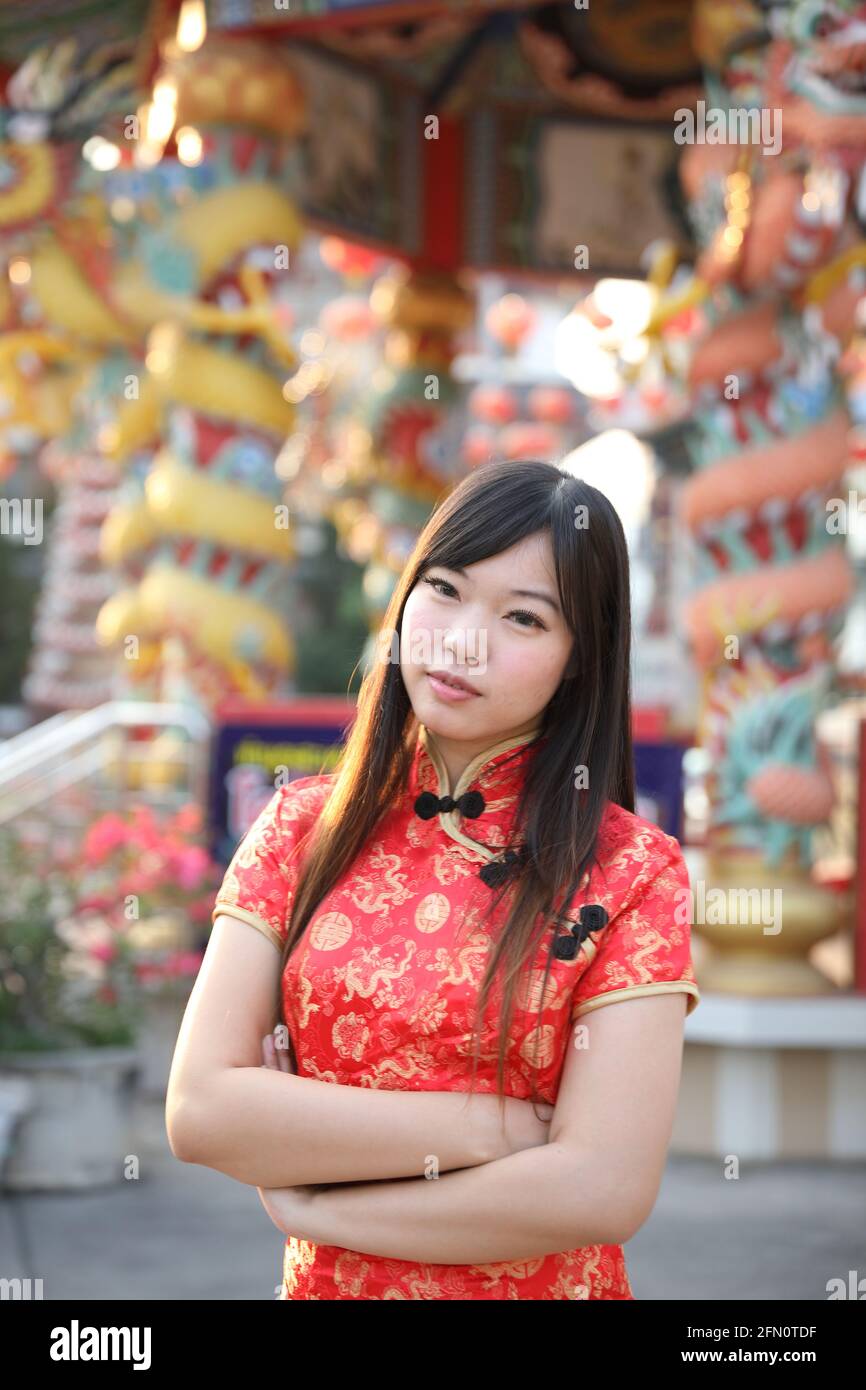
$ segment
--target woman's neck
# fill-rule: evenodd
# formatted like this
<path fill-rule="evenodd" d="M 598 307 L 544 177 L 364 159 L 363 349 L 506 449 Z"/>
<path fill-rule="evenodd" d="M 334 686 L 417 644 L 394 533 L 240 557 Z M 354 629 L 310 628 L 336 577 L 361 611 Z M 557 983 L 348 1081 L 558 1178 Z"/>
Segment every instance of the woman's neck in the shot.
<path fill-rule="evenodd" d="M 425 726 L 428 738 L 432 740 L 448 773 L 450 789 L 453 793 L 467 767 L 482 754 L 512 740 L 516 743 L 522 738 L 529 740 L 537 733 L 540 722 L 537 718 L 510 730 L 504 730 L 471 740 L 458 740 L 444 736 Z"/>

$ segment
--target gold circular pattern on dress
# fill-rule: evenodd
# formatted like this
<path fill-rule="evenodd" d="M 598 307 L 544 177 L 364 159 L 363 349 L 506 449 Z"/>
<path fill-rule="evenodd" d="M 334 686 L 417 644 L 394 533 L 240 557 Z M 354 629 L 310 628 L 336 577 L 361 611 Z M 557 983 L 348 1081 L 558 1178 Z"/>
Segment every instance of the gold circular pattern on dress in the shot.
<path fill-rule="evenodd" d="M 545 1024 L 540 1029 L 536 1027 L 527 1034 L 520 1048 L 520 1055 L 527 1061 L 537 1058 L 537 1066 L 544 1067 L 550 1064 L 554 1054 L 556 1031 L 551 1025 Z M 537 1055 L 535 1051 L 537 1046 Z"/>
<path fill-rule="evenodd" d="M 415 925 L 419 931 L 430 934 L 439 930 L 447 919 L 450 911 L 449 899 L 442 893 L 429 893 L 418 904 L 415 914 Z"/>
<path fill-rule="evenodd" d="M 541 1004 L 544 981 L 544 968 L 533 969 L 528 978 L 522 978 L 516 992 L 520 1007 L 533 1012 L 537 1011 Z M 552 971 L 548 976 L 545 994 L 545 1007 L 559 1007 L 563 1001 L 557 1001 L 557 977 Z"/>
<path fill-rule="evenodd" d="M 352 936 L 353 927 L 350 918 L 341 912 L 336 911 L 325 914 L 313 923 L 310 934 L 310 943 L 316 950 L 329 951 L 338 949 L 346 943 Z"/>

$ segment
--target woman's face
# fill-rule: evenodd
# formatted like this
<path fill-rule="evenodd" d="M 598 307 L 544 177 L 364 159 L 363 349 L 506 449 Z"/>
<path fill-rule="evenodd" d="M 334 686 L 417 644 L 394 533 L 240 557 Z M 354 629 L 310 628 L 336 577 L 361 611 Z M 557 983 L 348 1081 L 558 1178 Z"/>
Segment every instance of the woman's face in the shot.
<path fill-rule="evenodd" d="M 442 739 L 483 745 L 533 729 L 561 682 L 574 641 L 561 611 L 548 532 L 535 533 L 502 552 L 458 571 L 434 564 L 422 571 L 405 604 L 400 648 L 402 676 L 416 717 Z M 471 684 L 477 694 L 455 700 L 427 672 L 443 670 Z"/>

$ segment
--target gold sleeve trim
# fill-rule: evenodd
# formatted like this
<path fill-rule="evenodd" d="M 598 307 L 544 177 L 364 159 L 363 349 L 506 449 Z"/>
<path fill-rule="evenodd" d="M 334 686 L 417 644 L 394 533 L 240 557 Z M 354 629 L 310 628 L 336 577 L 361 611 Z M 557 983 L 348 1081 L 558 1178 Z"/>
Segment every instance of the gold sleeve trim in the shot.
<path fill-rule="evenodd" d="M 697 1008 L 701 996 L 697 985 L 690 981 L 682 981 L 660 982 L 628 987 L 597 995 L 583 1002 L 571 1015 L 571 1021 L 590 1011 L 609 1003 L 616 1002 L 626 999 L 664 993 L 687 992 L 690 997 L 687 1007 L 687 1017 Z"/>
<path fill-rule="evenodd" d="M 226 900 L 217 900 L 212 913 L 212 922 L 216 920 L 217 916 L 222 914 L 231 916 L 253 926 L 263 934 L 281 951 L 283 943 L 281 937 L 274 927 L 264 919 Z"/>

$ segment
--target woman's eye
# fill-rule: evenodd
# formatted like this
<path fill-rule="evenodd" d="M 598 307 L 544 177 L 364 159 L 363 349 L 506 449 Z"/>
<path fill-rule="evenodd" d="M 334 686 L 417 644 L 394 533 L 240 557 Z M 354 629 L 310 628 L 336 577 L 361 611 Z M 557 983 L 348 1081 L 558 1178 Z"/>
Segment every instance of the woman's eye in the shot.
<path fill-rule="evenodd" d="M 423 582 L 433 587 L 435 592 L 439 593 L 441 591 L 434 586 L 443 585 L 445 588 L 453 590 L 454 586 L 444 579 L 433 577 L 424 577 Z"/>
<path fill-rule="evenodd" d="M 545 625 L 538 615 L 529 610 L 520 609 L 511 610 L 507 616 L 527 620 L 529 621 L 519 624 L 523 626 L 533 625 L 545 630 Z M 454 587 L 450 582 L 438 577 L 424 577 L 422 582 L 431 586 L 435 592 L 441 594 L 441 590 L 436 586 L 441 586 L 452 592 L 441 596 L 449 597 L 456 594 Z"/>
<path fill-rule="evenodd" d="M 528 610 L 512 610 L 509 616 L 529 619 L 531 623 L 541 628 L 545 626 L 537 615 Z"/>

